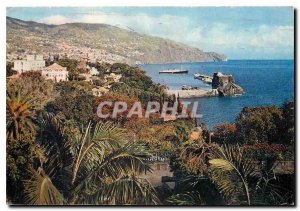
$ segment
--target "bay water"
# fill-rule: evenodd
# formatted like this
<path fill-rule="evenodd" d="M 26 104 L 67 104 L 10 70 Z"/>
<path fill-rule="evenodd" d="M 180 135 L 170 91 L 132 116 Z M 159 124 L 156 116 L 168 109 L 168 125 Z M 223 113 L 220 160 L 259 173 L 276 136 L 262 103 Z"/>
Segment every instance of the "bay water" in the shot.
<path fill-rule="evenodd" d="M 188 63 L 160 64 L 146 64 L 140 65 L 141 69 L 146 71 L 154 82 L 166 85 L 170 89 L 181 89 L 182 85 L 192 86 L 196 86 L 202 89 L 211 89 L 211 85 L 206 84 L 199 80 L 194 78 L 195 72 L 212 76 L 214 72 L 221 72 L 224 74 L 232 74 L 236 83 L 244 89 L 245 93 L 241 96 L 219 97 L 211 97 L 186 99 L 190 101 L 198 101 L 199 105 L 197 113 L 201 113 L 203 117 L 197 120 L 198 123 L 203 122 L 209 128 L 213 128 L 215 124 L 229 123 L 233 122 L 243 107 L 253 107 L 265 105 L 273 105 L 282 106 L 283 103 L 294 99 L 294 60 L 229 60 L 226 62 L 210 62 Z M 159 74 L 159 71 L 167 69 L 175 69 L 189 70 L 188 74 Z"/>

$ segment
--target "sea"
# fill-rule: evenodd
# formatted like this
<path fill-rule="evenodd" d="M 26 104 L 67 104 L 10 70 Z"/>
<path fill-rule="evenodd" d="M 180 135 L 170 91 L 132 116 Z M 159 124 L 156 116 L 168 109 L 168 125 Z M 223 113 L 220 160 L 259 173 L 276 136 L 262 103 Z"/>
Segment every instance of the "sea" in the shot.
<path fill-rule="evenodd" d="M 243 88 L 245 92 L 242 96 L 216 97 L 210 97 L 187 99 L 190 101 L 198 101 L 198 113 L 202 114 L 201 118 L 197 119 L 197 123 L 204 123 L 209 129 L 213 129 L 214 125 L 226 123 L 232 123 L 244 107 L 251 107 L 271 105 L 282 106 L 285 102 L 294 100 L 295 73 L 294 72 L 294 60 L 227 60 L 229 61 L 215 62 L 181 63 L 165 64 L 146 64 L 140 65 L 140 69 L 145 70 L 155 83 L 163 84 L 170 89 L 181 89 L 182 85 L 192 86 L 196 86 L 203 89 L 211 89 L 211 85 L 206 84 L 199 80 L 194 78 L 194 73 L 199 73 L 213 76 L 213 73 L 220 72 L 233 75 L 235 82 Z M 159 74 L 159 70 L 174 69 L 184 69 L 190 71 L 186 74 Z"/>

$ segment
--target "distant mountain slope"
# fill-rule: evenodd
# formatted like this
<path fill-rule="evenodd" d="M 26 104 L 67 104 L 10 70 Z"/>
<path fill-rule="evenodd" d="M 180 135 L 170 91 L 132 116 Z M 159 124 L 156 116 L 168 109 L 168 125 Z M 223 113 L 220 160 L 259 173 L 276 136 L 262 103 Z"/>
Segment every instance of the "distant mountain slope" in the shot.
<path fill-rule="evenodd" d="M 144 63 L 161 63 L 184 62 L 213 61 L 218 61 L 226 59 L 226 56 L 213 52 L 207 52 L 176 42 L 166 39 L 141 34 L 109 25 L 103 24 L 71 23 L 59 25 L 50 25 L 29 21 L 24 21 L 7 17 L 7 53 L 13 53 L 19 51 L 26 51 L 29 53 L 40 53 L 47 54 L 52 53 L 66 54 L 71 57 L 78 58 L 87 53 L 91 59 L 100 61 L 117 62 L 126 62 L 132 64 L 137 62 Z"/>

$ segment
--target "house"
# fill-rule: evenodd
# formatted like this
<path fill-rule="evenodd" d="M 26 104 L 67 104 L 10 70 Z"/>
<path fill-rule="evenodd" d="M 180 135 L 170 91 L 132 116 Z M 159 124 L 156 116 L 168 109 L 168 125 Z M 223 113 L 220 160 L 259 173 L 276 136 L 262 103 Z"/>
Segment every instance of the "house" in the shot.
<path fill-rule="evenodd" d="M 29 71 L 35 71 L 39 70 L 44 67 L 45 67 L 45 60 L 44 60 L 42 55 L 28 55 L 27 54 L 26 59 L 20 60 L 16 60 L 14 61 L 14 65 L 13 70 L 17 71 L 19 75 L 20 74 Z"/>
<path fill-rule="evenodd" d="M 50 79 L 54 81 L 55 82 L 67 81 L 68 79 L 68 72 L 66 67 L 62 67 L 62 66 L 56 63 L 53 64 L 47 67 L 42 68 L 42 76 L 46 77 L 46 79 Z"/>
<path fill-rule="evenodd" d="M 106 81 L 107 80 L 111 79 L 115 82 L 120 82 L 120 80 L 122 77 L 122 75 L 120 74 L 110 73 L 110 74 L 105 76 Z"/>
<path fill-rule="evenodd" d="M 93 66 L 90 70 L 90 74 L 93 76 L 98 75 L 99 74 L 98 70 L 94 67 Z"/>
<path fill-rule="evenodd" d="M 95 87 L 97 88 L 93 88 L 92 91 L 94 96 L 98 96 L 99 97 L 109 92 L 109 89 L 108 89 L 104 87 Z"/>

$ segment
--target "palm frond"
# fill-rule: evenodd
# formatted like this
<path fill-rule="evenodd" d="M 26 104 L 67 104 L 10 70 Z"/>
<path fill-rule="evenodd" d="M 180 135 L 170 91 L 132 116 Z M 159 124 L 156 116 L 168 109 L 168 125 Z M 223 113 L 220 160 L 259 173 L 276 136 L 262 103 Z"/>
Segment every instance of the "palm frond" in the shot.
<path fill-rule="evenodd" d="M 99 173 L 101 178 L 105 178 L 106 182 L 113 181 L 121 177 L 129 175 L 140 175 L 152 170 L 146 162 L 146 158 L 149 158 L 150 154 L 146 150 L 145 146 L 137 144 L 128 143 L 124 147 L 117 150 L 106 156 L 103 162 L 98 168 Z"/>
<path fill-rule="evenodd" d="M 104 185 L 97 195 L 97 200 L 99 200 L 99 203 L 103 204 L 126 205 L 158 205 L 160 202 L 158 198 L 155 190 L 146 179 L 136 177 L 124 177 L 117 180 L 112 183 Z"/>
<path fill-rule="evenodd" d="M 7 120 L 8 118 L 7 125 L 7 137 L 10 138 L 16 139 L 20 139 L 22 135 L 26 134 L 27 132 L 32 133 L 35 131 L 35 125 L 33 122 L 35 118 L 35 108 L 34 99 L 29 99 L 25 96 L 22 96 L 20 90 L 16 89 L 14 89 L 9 92 L 8 90 L 7 93 L 6 108 Z"/>
<path fill-rule="evenodd" d="M 195 191 L 191 192 L 189 192 L 177 194 L 171 196 L 166 199 L 166 203 L 170 205 L 187 206 L 205 205 L 205 204 L 201 198 L 201 196 L 199 192 Z"/>
<path fill-rule="evenodd" d="M 42 115 L 40 121 L 39 119 L 40 125 L 40 131 L 41 129 L 39 140 L 44 147 L 46 151 L 48 157 L 48 161 L 46 164 L 46 168 L 44 168 L 47 174 L 52 177 L 61 169 L 72 164 L 75 156 L 77 152 L 77 147 L 78 147 L 76 142 L 66 137 L 66 133 L 70 131 L 66 131 L 66 126 L 62 123 L 60 119 L 50 113 L 46 113 Z"/>
<path fill-rule="evenodd" d="M 128 142 L 125 138 L 126 136 L 125 131 L 117 127 L 110 122 L 104 123 L 100 122 L 96 124 L 94 131 L 91 131 L 92 127 L 90 123 L 81 138 L 81 142 L 80 147 L 74 166 L 72 184 L 74 184 L 76 180 L 79 169 L 81 167 L 87 171 L 90 171 L 95 168 L 96 165 L 100 163 L 105 163 L 104 159 L 106 154 L 108 154 L 114 151 L 118 151 L 126 142 Z M 128 150 L 128 147 L 124 147 L 123 148 Z"/>
<path fill-rule="evenodd" d="M 96 125 L 91 138 L 92 141 L 97 142 L 109 141 L 111 146 L 116 147 L 122 146 L 123 145 L 128 142 L 127 141 L 126 138 L 126 134 L 125 130 L 120 128 L 116 126 L 111 122 L 107 122 L 103 123 L 101 122 L 97 124 Z"/>
<path fill-rule="evenodd" d="M 232 171 L 234 168 L 232 164 L 232 163 L 229 162 L 229 161 L 221 159 L 213 159 L 209 160 L 209 163 L 212 167 L 213 168 L 221 169 L 225 171 Z"/>
<path fill-rule="evenodd" d="M 31 169 L 30 174 L 31 172 L 32 178 L 24 182 L 25 190 L 24 189 L 25 196 L 26 194 L 25 199 L 28 204 L 37 205 L 61 205 L 64 203 L 64 199 L 62 195 L 53 184 L 51 180 L 44 172 L 40 167 L 38 171 Z"/>
<path fill-rule="evenodd" d="M 241 196 L 245 196 L 248 206 L 251 203 L 250 198 L 250 192 L 248 182 L 248 177 L 256 173 L 255 166 L 255 162 L 246 159 L 243 155 L 243 151 L 238 145 L 234 146 L 227 146 L 225 145 L 221 147 L 219 146 L 215 146 L 215 150 L 213 150 L 212 156 L 209 162 L 211 166 L 211 178 L 216 184 L 220 191 L 222 195 L 227 198 L 233 195 L 232 199 L 236 199 L 236 197 Z"/>
<path fill-rule="evenodd" d="M 114 151 L 105 154 L 103 160 L 99 159 L 99 160 L 91 159 L 90 155 L 88 155 L 82 164 L 81 172 L 80 170 L 78 177 L 85 179 L 76 185 L 75 192 L 79 193 L 83 186 L 86 186 L 88 181 L 93 181 L 97 180 L 98 183 L 102 183 L 109 184 L 125 176 L 140 175 L 152 170 L 146 161 L 146 160 L 150 155 L 146 149 L 146 147 L 138 144 L 128 143 L 124 147 Z M 91 163 L 91 161 L 92 160 L 95 162 Z"/>
<path fill-rule="evenodd" d="M 224 202 L 220 195 L 220 194 L 213 184 L 207 176 L 203 176 L 189 175 L 177 181 L 175 193 L 173 196 L 169 197 L 166 201 L 168 204 L 183 205 L 220 205 L 224 204 Z"/>

